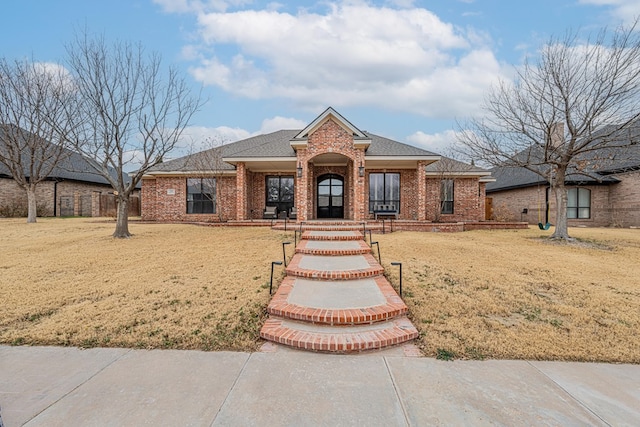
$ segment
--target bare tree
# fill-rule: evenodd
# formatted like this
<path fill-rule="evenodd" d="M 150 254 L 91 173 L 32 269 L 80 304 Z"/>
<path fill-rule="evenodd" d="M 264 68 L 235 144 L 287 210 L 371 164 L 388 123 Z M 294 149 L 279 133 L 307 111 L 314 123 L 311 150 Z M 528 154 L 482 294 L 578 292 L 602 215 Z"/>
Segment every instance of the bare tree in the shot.
<path fill-rule="evenodd" d="M 37 214 L 36 188 L 38 184 L 50 176 L 53 170 L 68 154 L 63 141 L 58 139 L 56 128 L 50 124 L 60 120 L 64 111 L 63 106 L 69 95 L 69 78 L 62 68 L 51 64 L 34 63 L 24 60 L 10 62 L 3 58 L 0 62 L 0 161 L 8 170 L 15 182 L 26 191 L 28 206 L 27 223 L 35 223 Z"/>
<path fill-rule="evenodd" d="M 113 237 L 126 238 L 131 235 L 128 228 L 128 205 L 129 197 L 147 171 L 161 161 L 175 146 L 194 114 L 201 106 L 200 97 L 192 94 L 184 80 L 175 68 L 170 68 L 165 74 L 161 68 L 161 57 L 154 53 L 146 55 L 141 45 L 128 43 L 115 43 L 109 46 L 102 37 L 89 38 L 86 33 L 75 38 L 67 47 L 68 67 L 73 77 L 78 102 L 68 107 L 68 122 L 73 123 L 67 136 L 77 151 L 95 161 L 96 172 L 104 177 L 113 188 L 117 203 L 117 222 Z M 127 165 L 140 165 L 127 177 Z"/>
<path fill-rule="evenodd" d="M 604 30 L 582 42 L 574 32 L 561 39 L 551 39 L 541 50 L 539 59 L 535 63 L 527 62 L 517 69 L 514 83 L 503 81 L 489 92 L 483 106 L 487 117 L 459 124 L 461 151 L 466 155 L 499 167 L 524 167 L 538 174 L 548 181 L 555 194 L 557 213 L 553 238 L 569 239 L 567 220 L 567 192 L 565 186 L 568 177 L 587 176 L 598 179 L 594 171 L 596 164 L 608 161 L 624 150 L 615 150 L 639 143 L 638 133 L 633 131 L 640 115 L 640 35 L 636 23 L 629 27 L 620 27 L 612 32 Z"/>

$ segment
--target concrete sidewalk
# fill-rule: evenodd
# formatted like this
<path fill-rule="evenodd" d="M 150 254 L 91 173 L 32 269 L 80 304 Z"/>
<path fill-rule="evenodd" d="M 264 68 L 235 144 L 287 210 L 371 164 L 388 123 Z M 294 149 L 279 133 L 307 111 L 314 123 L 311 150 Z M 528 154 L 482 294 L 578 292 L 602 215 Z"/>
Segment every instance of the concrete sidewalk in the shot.
<path fill-rule="evenodd" d="M 379 426 L 472 425 L 640 425 L 640 366 L 578 363 L 511 361 L 440 361 L 428 358 L 408 357 L 398 348 L 368 354 L 350 355 L 333 355 L 304 352 L 273 345 L 273 352 L 246 353 L 159 350 L 93 349 L 0 346 L 0 407 L 5 426 L 134 426 L 144 425 L 185 426 L 237 425 L 294 426 L 317 425 L 330 426 L 353 425 Z"/>

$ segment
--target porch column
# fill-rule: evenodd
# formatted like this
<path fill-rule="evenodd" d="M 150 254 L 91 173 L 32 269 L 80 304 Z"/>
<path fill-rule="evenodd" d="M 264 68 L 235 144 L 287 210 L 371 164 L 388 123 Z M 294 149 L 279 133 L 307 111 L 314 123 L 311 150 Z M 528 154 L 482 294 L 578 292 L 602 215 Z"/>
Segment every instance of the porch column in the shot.
<path fill-rule="evenodd" d="M 298 166 L 302 168 L 302 172 L 300 177 L 298 177 L 296 172 L 295 185 L 295 205 L 297 209 L 297 221 L 305 221 L 309 219 L 308 193 L 307 189 L 309 180 L 309 169 L 308 164 L 304 155 L 305 154 L 303 150 L 299 150 L 298 155 Z"/>
<path fill-rule="evenodd" d="M 426 163 L 423 161 L 418 161 L 417 172 L 417 187 L 418 191 L 417 195 L 418 205 L 417 220 L 422 221 L 426 220 L 427 195 L 426 184 Z"/>
<path fill-rule="evenodd" d="M 364 166 L 364 151 L 359 150 L 356 157 L 353 162 L 352 172 L 353 180 L 353 203 L 354 211 L 353 219 L 356 221 L 361 221 L 367 218 L 366 212 L 368 211 L 365 206 L 365 177 L 360 175 L 359 171 L 360 165 Z"/>
<path fill-rule="evenodd" d="M 246 220 L 247 204 L 247 185 L 246 168 L 245 163 L 239 162 L 236 166 L 236 220 Z"/>

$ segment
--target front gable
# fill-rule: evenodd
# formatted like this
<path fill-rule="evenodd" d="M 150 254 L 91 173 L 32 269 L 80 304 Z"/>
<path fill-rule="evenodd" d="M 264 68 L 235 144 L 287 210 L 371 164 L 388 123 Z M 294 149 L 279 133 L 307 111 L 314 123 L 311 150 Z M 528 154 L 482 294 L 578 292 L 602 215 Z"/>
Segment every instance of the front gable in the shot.
<path fill-rule="evenodd" d="M 343 140 L 347 137 L 351 141 L 352 147 L 342 147 L 345 149 L 351 149 L 356 148 L 366 150 L 371 143 L 371 139 L 362 131 L 356 127 L 331 107 L 329 107 L 306 127 L 297 134 L 290 141 L 291 147 L 295 150 L 301 148 L 305 149 L 309 147 L 309 142 L 314 140 L 313 135 L 320 131 L 322 133 L 331 133 L 333 137 Z"/>

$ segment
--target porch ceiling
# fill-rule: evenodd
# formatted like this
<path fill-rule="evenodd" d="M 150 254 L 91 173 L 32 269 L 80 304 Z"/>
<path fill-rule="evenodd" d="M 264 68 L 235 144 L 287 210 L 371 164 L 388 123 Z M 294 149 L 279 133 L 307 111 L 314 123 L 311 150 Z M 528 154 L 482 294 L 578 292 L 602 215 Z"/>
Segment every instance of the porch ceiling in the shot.
<path fill-rule="evenodd" d="M 345 166 L 348 164 L 349 158 L 343 155 L 336 153 L 324 153 L 313 158 L 311 161 L 315 166 Z"/>
<path fill-rule="evenodd" d="M 440 156 L 436 157 L 432 158 L 423 158 L 417 159 L 413 158 L 383 157 L 365 157 L 365 167 L 368 169 L 417 169 L 418 165 L 418 160 L 424 161 L 428 164 L 438 161 Z"/>
<path fill-rule="evenodd" d="M 296 158 L 285 159 L 281 158 L 276 158 L 270 159 L 266 158 L 264 159 L 257 159 L 253 160 L 247 159 L 243 159 L 248 170 L 255 172 L 289 172 L 294 173 L 296 170 Z"/>

